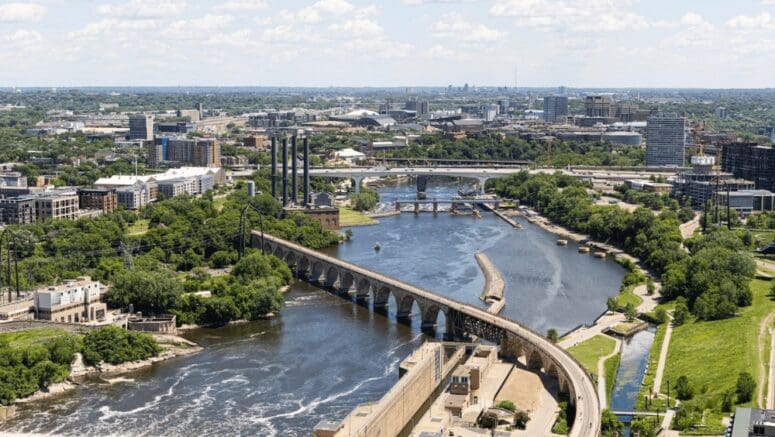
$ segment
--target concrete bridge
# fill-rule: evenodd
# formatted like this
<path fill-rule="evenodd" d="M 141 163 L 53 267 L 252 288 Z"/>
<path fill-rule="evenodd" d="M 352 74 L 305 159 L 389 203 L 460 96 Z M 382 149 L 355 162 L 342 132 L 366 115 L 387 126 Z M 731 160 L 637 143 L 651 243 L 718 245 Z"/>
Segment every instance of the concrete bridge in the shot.
<path fill-rule="evenodd" d="M 466 178 L 476 180 L 479 188 L 483 188 L 487 180 L 527 171 L 531 174 L 545 173 L 552 174 L 558 172 L 580 178 L 605 180 L 615 182 L 619 182 L 631 179 L 647 179 L 652 175 L 669 177 L 676 175 L 677 169 L 624 168 L 572 168 L 568 169 L 544 168 L 529 169 L 525 166 L 502 167 L 498 166 L 486 167 L 479 166 L 439 167 L 432 166 L 428 167 L 417 166 L 409 167 L 393 167 L 378 166 L 374 167 L 351 167 L 329 168 L 318 167 L 310 169 L 310 175 L 326 178 L 348 178 L 354 180 L 356 192 L 359 192 L 362 180 L 367 177 L 377 177 L 407 175 L 412 176 L 442 176 Z"/>
<path fill-rule="evenodd" d="M 262 248 L 288 264 L 297 276 L 347 295 L 352 295 L 356 300 L 378 312 L 386 314 L 389 301 L 393 299 L 399 320 L 409 320 L 414 303 L 418 306 L 423 330 L 435 330 L 439 313 L 443 313 L 446 325 L 445 336 L 452 338 L 463 338 L 476 336 L 500 346 L 501 354 L 515 358 L 523 357 L 529 368 L 540 371 L 557 378 L 561 392 L 568 393 L 570 401 L 576 406 L 576 416 L 570 437 L 599 436 L 601 412 L 594 383 L 582 366 L 565 351 L 543 336 L 516 322 L 490 313 L 482 309 L 447 298 L 402 281 L 270 235 L 252 231 L 251 240 L 252 247 Z"/>
<path fill-rule="evenodd" d="M 454 212 L 458 206 L 467 204 L 474 205 L 483 205 L 485 204 L 492 205 L 496 210 L 501 203 L 508 202 L 507 200 L 499 199 L 466 199 L 462 198 L 456 199 L 437 199 L 433 199 L 395 200 L 395 211 L 401 211 L 401 206 L 408 204 L 414 206 L 414 212 L 417 213 L 420 211 L 420 205 L 426 205 L 431 204 L 433 207 L 433 212 L 436 213 L 439 211 L 439 205 L 449 204 L 451 209 L 450 210 Z"/>

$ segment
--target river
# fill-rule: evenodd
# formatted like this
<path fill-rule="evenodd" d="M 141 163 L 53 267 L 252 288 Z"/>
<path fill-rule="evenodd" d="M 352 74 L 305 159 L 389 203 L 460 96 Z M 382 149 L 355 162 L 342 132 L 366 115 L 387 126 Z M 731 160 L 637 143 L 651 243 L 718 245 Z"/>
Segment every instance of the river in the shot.
<path fill-rule="evenodd" d="M 270 320 L 188 332 L 185 336 L 205 347 L 200 353 L 167 361 L 124 376 L 127 380 L 113 384 L 92 380 L 69 394 L 22 407 L 18 418 L 4 424 L 0 431 L 51 433 L 62 435 L 103 435 L 107 434 L 207 436 L 229 434 L 307 436 L 321 419 L 341 419 L 357 404 L 378 399 L 397 381 L 398 363 L 423 341 L 416 314 L 411 326 L 395 323 L 393 313 L 388 319 L 354 303 L 302 283 L 294 283 L 286 297 L 286 304 L 278 317 Z M 624 271 L 614 263 L 578 254 L 574 246 L 557 247 L 553 236 L 526 222 L 524 230 L 515 230 L 489 213 L 481 219 L 459 216 L 423 214 L 381 218 L 381 225 L 353 228 L 353 240 L 333 250 L 340 257 L 468 303 L 482 305 L 478 298 L 484 281 L 473 254 L 477 250 L 484 250 L 505 277 L 507 303 L 502 314 L 542 331 L 552 326 L 563 332 L 580 323 L 590 322 L 605 309 L 606 297 L 616 294 Z M 384 200 L 393 195 L 413 196 L 412 187 L 401 186 L 382 189 Z M 454 187 L 443 184 L 429 188 L 440 198 L 454 195 Z M 377 253 L 372 249 L 375 241 L 381 242 L 382 250 Z"/>

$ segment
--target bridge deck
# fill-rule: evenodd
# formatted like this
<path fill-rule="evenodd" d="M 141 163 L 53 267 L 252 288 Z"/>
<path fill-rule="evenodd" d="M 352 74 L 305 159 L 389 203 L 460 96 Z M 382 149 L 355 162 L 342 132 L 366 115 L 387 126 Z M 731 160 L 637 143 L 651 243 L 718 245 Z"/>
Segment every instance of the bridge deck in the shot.
<path fill-rule="evenodd" d="M 599 435 L 601 412 L 595 386 L 590 376 L 578 362 L 563 349 L 551 342 L 547 338 L 515 321 L 491 314 L 486 311 L 437 294 L 397 279 L 313 250 L 268 234 L 264 234 L 265 239 L 293 251 L 338 267 L 398 289 L 405 290 L 428 301 L 477 319 L 483 322 L 510 332 L 540 349 L 562 368 L 578 397 L 576 401 L 576 419 L 569 435 L 575 437 Z M 254 230 L 251 234 L 259 238 L 261 234 Z"/>

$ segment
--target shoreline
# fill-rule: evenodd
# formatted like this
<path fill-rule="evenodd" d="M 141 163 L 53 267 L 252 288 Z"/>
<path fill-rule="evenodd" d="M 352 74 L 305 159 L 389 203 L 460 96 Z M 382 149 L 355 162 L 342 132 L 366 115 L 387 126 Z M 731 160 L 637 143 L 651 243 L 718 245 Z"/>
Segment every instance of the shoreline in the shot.
<path fill-rule="evenodd" d="M 70 374 L 66 380 L 61 382 L 52 384 L 26 397 L 15 400 L 10 406 L 27 404 L 52 398 L 72 391 L 83 384 L 76 380 L 90 376 L 101 375 L 109 376 L 127 373 L 152 366 L 156 363 L 169 360 L 173 358 L 190 355 L 201 351 L 204 348 L 191 341 L 179 336 L 166 334 L 151 334 L 163 349 L 158 355 L 143 360 L 127 362 L 119 364 L 100 363 L 93 366 L 88 366 L 84 364 L 80 353 L 76 354 L 76 360 L 71 366 Z M 106 379 L 107 384 L 112 382 Z"/>

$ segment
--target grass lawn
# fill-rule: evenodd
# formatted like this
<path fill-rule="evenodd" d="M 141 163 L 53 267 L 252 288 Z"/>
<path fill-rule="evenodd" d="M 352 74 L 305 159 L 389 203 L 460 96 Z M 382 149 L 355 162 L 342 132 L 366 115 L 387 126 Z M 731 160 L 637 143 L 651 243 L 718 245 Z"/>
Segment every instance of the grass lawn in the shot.
<path fill-rule="evenodd" d="M 750 285 L 754 295 L 753 305 L 739 309 L 739 315 L 730 319 L 714 321 L 697 321 L 691 319 L 683 325 L 674 328 L 668 355 L 662 391 L 666 391 L 667 380 L 674 384 L 679 376 L 685 375 L 694 389 L 696 398 L 710 405 L 719 406 L 722 393 L 735 387 L 739 372 L 748 371 L 757 382 L 757 387 L 761 378 L 759 367 L 761 359 L 768 360 L 760 350 L 758 341 L 759 325 L 766 316 L 775 309 L 775 303 L 767 296 L 770 282 L 755 279 Z M 745 406 L 757 405 L 755 399 Z M 706 424 L 712 427 L 716 425 L 706 420 Z"/>
<path fill-rule="evenodd" d="M 636 308 L 643 302 L 642 298 L 634 294 L 633 290 L 635 286 L 628 286 L 625 290 L 620 293 L 615 297 L 618 307 L 623 309 L 630 303 Z"/>
<path fill-rule="evenodd" d="M 609 405 L 610 406 L 611 399 L 611 395 L 614 385 L 617 373 L 620 363 L 621 354 L 617 354 L 607 359 L 604 363 L 605 377 L 607 397 Z"/>
<path fill-rule="evenodd" d="M 0 342 L 8 342 L 10 346 L 15 347 L 25 346 L 37 343 L 41 343 L 54 338 L 67 334 L 67 332 L 58 328 L 35 328 L 26 330 L 13 332 L 4 333 L 0 334 Z"/>
<path fill-rule="evenodd" d="M 645 410 L 646 408 L 645 397 L 653 392 L 652 388 L 657 367 L 660 353 L 668 325 L 663 323 L 657 327 L 655 334 L 655 338 L 651 348 L 647 367 L 643 378 L 641 387 L 636 404 L 636 409 L 641 410 Z M 664 401 L 659 404 L 663 405 Z"/>
<path fill-rule="evenodd" d="M 224 195 L 220 197 L 215 197 L 213 200 L 213 205 L 217 211 L 218 209 L 219 213 L 223 208 L 228 196 Z"/>
<path fill-rule="evenodd" d="M 131 236 L 137 235 L 141 235 L 145 234 L 148 230 L 149 224 L 149 219 L 139 219 L 129 226 L 127 230 L 127 234 Z"/>
<path fill-rule="evenodd" d="M 568 352 L 572 355 L 593 375 L 597 375 L 598 363 L 599 359 L 614 352 L 616 344 L 615 340 L 609 337 L 602 335 L 598 335 L 569 348 Z"/>
<path fill-rule="evenodd" d="M 349 208 L 339 208 L 339 214 L 340 226 L 368 225 L 380 223 L 378 221 L 358 211 L 353 210 Z"/>
<path fill-rule="evenodd" d="M 617 333 L 621 335 L 625 335 L 632 329 L 640 325 L 643 322 L 638 321 L 634 322 L 626 322 L 615 325 L 611 329 Z"/>

